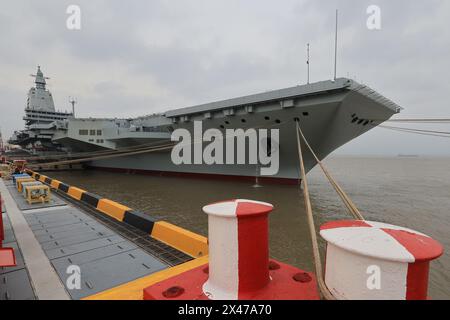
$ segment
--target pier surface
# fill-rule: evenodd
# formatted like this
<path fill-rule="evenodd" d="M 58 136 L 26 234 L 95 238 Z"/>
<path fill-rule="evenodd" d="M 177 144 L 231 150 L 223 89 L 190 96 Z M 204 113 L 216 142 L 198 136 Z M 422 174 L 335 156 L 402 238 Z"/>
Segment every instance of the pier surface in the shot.
<path fill-rule="evenodd" d="M 101 219 L 91 212 L 73 204 L 66 199 L 52 192 L 50 203 L 29 205 L 15 187 L 13 182 L 0 179 L 0 192 L 4 200 L 3 215 L 5 234 L 4 247 L 14 247 L 17 263 L 17 267 L 0 268 L 0 300 L 11 299 L 81 299 L 130 282 L 187 261 L 191 258 L 156 240 L 139 238 L 140 241 L 133 241 L 125 235 L 133 231 L 120 232 L 106 219 Z M 80 282 L 76 281 L 78 270 L 80 274 Z"/>

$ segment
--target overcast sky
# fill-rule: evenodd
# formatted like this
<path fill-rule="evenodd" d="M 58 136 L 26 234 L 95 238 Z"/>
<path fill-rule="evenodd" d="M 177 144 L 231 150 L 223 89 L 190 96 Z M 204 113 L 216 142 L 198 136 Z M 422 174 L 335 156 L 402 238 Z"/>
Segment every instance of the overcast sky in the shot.
<path fill-rule="evenodd" d="M 306 83 L 305 43 L 311 43 L 311 81 L 329 80 L 333 75 L 334 14 L 337 7 L 340 14 L 338 76 L 350 77 L 371 87 L 405 108 L 400 117 L 450 117 L 449 95 L 450 91 L 450 0 L 405 1 L 316 1 L 285 0 L 281 1 L 206 0 L 128 1 L 119 0 L 59 1 L 3 1 L 0 17 L 0 126 L 4 137 L 9 137 L 13 130 L 24 127 L 22 118 L 28 89 L 34 84 L 30 76 L 40 64 L 45 75 L 51 77 L 48 83 L 58 109 L 69 109 L 68 96 L 77 97 L 77 117 L 130 117 Z M 377 128 L 342 147 L 337 153 L 352 154 L 450 154 L 450 139 L 415 135 Z M 81 30 L 70 30 L 66 28 L 67 8 L 71 3 L 81 7 Z M 366 25 L 368 15 L 365 11 L 369 5 L 378 5 L 381 10 L 381 30 L 369 30 Z M 450 131 L 446 126 L 438 128 Z"/>

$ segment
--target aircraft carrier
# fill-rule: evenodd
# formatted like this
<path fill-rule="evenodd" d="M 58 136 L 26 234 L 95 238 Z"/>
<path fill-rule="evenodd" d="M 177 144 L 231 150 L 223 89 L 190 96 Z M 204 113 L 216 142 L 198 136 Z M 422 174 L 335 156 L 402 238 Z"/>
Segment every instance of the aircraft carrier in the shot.
<path fill-rule="evenodd" d="M 339 78 L 333 80 L 323 81 L 188 107 L 131 119 L 103 118 L 76 118 L 72 116 L 52 122 L 52 143 L 64 146 L 73 152 L 103 152 L 151 146 L 165 145 L 170 142 L 173 131 L 180 128 L 187 129 L 194 137 L 194 124 L 200 121 L 204 131 L 212 128 L 220 130 L 224 135 L 224 140 L 232 139 L 225 133 L 230 129 L 279 129 L 279 141 L 272 141 L 270 136 L 263 141 L 259 141 L 259 148 L 263 148 L 266 153 L 278 152 L 279 168 L 275 175 L 261 176 L 261 164 L 186 164 L 177 164 L 172 161 L 171 149 L 112 157 L 92 158 L 83 162 L 89 167 L 106 170 L 142 174 L 193 176 L 240 179 L 256 179 L 285 183 L 298 183 L 300 176 L 299 161 L 297 152 L 296 123 L 300 126 L 307 140 L 319 158 L 323 159 L 339 147 L 370 130 L 400 111 L 401 107 L 370 88 L 351 79 Z M 304 156 L 306 172 L 317 164 L 310 152 L 305 152 Z"/>

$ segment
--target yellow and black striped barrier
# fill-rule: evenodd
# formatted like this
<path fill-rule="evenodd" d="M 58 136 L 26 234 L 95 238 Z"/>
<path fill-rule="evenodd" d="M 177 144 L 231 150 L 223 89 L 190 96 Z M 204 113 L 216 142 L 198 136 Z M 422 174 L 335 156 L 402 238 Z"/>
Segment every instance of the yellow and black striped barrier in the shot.
<path fill-rule="evenodd" d="M 68 185 L 60 181 L 38 173 L 28 169 L 24 170 L 36 180 L 40 181 L 61 192 L 66 194 L 72 198 L 85 204 L 108 216 L 137 228 L 149 234 L 152 238 L 156 239 L 193 257 L 197 258 L 208 254 L 208 245 L 207 238 L 172 224 L 165 221 L 160 221 L 142 212 L 134 210 L 126 206 L 109 199 L 104 198 L 100 196 L 76 187 Z"/>

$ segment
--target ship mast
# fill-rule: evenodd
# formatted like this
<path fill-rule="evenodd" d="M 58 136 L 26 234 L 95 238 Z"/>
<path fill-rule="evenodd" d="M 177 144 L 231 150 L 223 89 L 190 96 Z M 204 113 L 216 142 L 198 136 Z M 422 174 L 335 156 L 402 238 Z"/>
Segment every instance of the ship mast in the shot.
<path fill-rule="evenodd" d="M 34 76 L 33 74 L 29 75 L 35 78 L 35 80 L 36 88 L 45 90 L 46 82 L 46 80 L 51 79 L 48 77 L 44 77 L 42 72 L 40 68 L 40 66 L 38 66 L 37 72 Z"/>
<path fill-rule="evenodd" d="M 338 39 L 338 11 L 336 8 L 335 26 L 335 40 L 334 64 L 334 80 L 336 80 L 337 76 L 337 49 L 338 43 L 337 45 Z"/>
<path fill-rule="evenodd" d="M 307 84 L 311 83 L 310 82 L 310 45 L 311 44 L 307 43 Z"/>
<path fill-rule="evenodd" d="M 69 102 L 72 106 L 72 115 L 75 119 L 75 104 L 78 102 L 73 98 L 69 97 Z"/>

